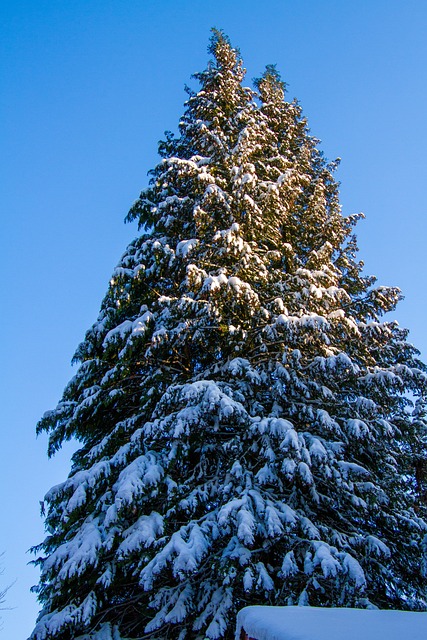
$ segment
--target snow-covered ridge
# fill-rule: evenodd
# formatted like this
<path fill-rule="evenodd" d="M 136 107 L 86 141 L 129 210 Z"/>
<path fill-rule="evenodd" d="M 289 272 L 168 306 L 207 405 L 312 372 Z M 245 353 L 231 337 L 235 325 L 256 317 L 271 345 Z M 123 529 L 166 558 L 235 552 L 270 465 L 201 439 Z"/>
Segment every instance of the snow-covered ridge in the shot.
<path fill-rule="evenodd" d="M 295 607 L 248 606 L 241 610 L 238 614 L 235 640 L 240 640 L 242 631 L 255 640 L 406 640 L 425 640 L 427 636 L 427 613 L 387 610 L 367 610 L 342 608 Z"/>

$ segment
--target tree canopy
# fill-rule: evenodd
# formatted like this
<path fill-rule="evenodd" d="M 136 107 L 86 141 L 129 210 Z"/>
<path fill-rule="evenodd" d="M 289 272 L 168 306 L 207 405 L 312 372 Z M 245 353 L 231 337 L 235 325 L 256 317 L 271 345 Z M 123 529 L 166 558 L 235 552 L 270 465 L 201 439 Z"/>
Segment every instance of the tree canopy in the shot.
<path fill-rule="evenodd" d="M 209 51 L 212 57 L 205 71 L 195 74 L 201 88 L 189 93 L 177 135 L 168 133 L 159 146 L 161 160 L 151 173 L 150 183 L 130 210 L 127 220 L 139 222 L 139 236 L 128 246 L 112 277 L 97 320 L 74 355 L 79 367 L 56 409 L 45 414 L 37 429 L 48 432 L 51 455 L 70 437 L 81 442 L 67 480 L 49 491 L 45 497 L 47 537 L 35 550 L 42 574 L 37 592 L 43 607 L 31 640 L 232 639 L 236 611 L 249 603 L 426 609 L 425 520 L 424 480 L 426 368 L 398 322 L 381 317 L 394 309 L 401 295 L 397 288 L 380 286 L 363 273 L 353 229 L 360 215 L 342 215 L 334 164 L 326 161 L 296 101 L 286 101 L 286 85 L 270 64 L 251 90 L 243 85 L 244 71 L 240 55 L 221 31 L 213 31 Z"/>

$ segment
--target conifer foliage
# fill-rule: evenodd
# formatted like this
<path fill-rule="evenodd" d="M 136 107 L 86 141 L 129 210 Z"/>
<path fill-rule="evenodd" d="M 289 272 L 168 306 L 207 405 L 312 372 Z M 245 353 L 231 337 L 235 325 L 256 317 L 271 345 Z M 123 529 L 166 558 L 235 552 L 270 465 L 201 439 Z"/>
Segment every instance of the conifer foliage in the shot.
<path fill-rule="evenodd" d="M 177 135 L 167 134 L 149 185 L 131 209 L 127 219 L 139 222 L 140 234 L 127 249 L 114 272 L 98 318 L 74 356 L 80 365 L 57 408 L 44 415 L 37 429 L 48 432 L 51 455 L 70 437 L 81 441 L 68 480 L 50 490 L 45 497 L 47 538 L 36 550 L 42 575 L 37 591 L 43 607 L 31 640 L 209 639 L 232 638 L 236 611 L 249 603 L 427 609 L 425 547 L 426 521 L 418 470 L 424 455 L 426 371 L 404 329 L 380 316 L 393 310 L 400 296 L 398 289 L 375 286 L 375 278 L 363 275 L 352 230 L 359 216 L 342 216 L 333 166 L 325 161 L 296 102 L 285 101 L 285 86 L 275 68 L 270 65 L 252 90 L 243 86 L 244 71 L 239 54 L 221 32 L 213 32 L 208 69 L 196 75 L 201 90 L 190 93 Z"/>

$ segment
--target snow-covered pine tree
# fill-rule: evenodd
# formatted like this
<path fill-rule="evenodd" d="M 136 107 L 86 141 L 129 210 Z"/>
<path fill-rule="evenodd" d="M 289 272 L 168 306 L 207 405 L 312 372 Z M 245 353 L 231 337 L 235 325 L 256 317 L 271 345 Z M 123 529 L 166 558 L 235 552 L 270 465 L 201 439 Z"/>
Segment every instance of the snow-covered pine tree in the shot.
<path fill-rule="evenodd" d="M 37 429 L 49 432 L 51 455 L 70 437 L 81 441 L 68 480 L 50 490 L 45 498 L 48 538 L 36 549 L 42 576 L 37 591 L 43 607 L 31 640 L 209 639 L 232 638 L 235 612 L 244 605 L 257 603 L 426 609 L 425 504 L 418 500 L 420 476 L 416 471 L 424 453 L 426 369 L 398 323 L 379 319 L 400 299 L 398 289 L 374 286 L 375 279 L 363 275 L 352 230 L 358 216 L 342 217 L 332 165 L 327 164 L 310 134 L 298 103 L 285 101 L 284 85 L 274 67 L 268 67 L 254 91 L 242 87 L 244 72 L 239 54 L 219 31 L 213 34 L 210 49 L 213 59 L 197 78 L 202 88 L 189 96 L 177 137 L 169 133 L 159 149 L 162 159 L 128 217 L 138 220 L 142 234 L 129 246 L 115 270 L 98 319 L 74 357 L 80 366 L 57 408 L 44 416 Z"/>

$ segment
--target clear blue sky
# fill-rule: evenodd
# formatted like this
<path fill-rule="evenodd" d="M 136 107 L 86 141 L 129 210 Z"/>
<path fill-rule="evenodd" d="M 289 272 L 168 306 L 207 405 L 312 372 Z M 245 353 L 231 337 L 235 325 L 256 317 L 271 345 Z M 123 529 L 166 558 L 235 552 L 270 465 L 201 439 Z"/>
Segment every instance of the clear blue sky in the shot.
<path fill-rule="evenodd" d="M 28 588 L 39 578 L 25 550 L 41 541 L 44 535 L 38 504 L 51 485 L 66 479 L 70 448 L 48 462 L 45 437 L 35 438 L 35 424 L 45 410 L 54 407 L 73 372 L 69 364 L 77 344 L 95 318 L 111 273 L 122 251 L 138 230 L 122 222 L 132 202 L 147 183 L 146 173 L 156 162 L 157 143 L 165 129 L 176 129 L 185 98 L 184 87 L 193 72 L 205 68 L 210 26 L 222 27 L 241 51 L 248 71 L 247 82 L 262 72 L 264 65 L 275 62 L 289 86 L 289 96 L 298 98 L 328 158 L 343 157 L 339 174 L 344 214 L 363 211 L 368 218 L 358 226 L 360 253 L 368 272 L 376 274 L 381 284 L 400 285 L 406 297 L 395 315 L 401 324 L 410 327 L 412 340 L 427 357 L 426 298 L 427 163 L 425 156 L 427 145 L 427 3 L 423 0 L 227 0 L 112 0 L 34 1 L 5 0 L 0 7 L 0 126 L 1 154 L 0 191 L 2 276 L 0 280 L 1 398 L 1 453 L 0 476 L 1 508 L 0 549 L 5 551 L 3 585 L 17 579 L 6 600 L 13 610 L 3 612 L 3 637 L 12 640 L 25 639 L 33 627 L 38 607 Z"/>

